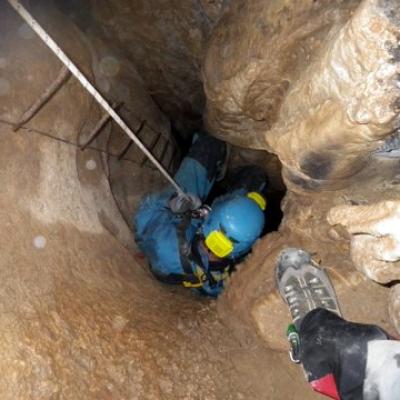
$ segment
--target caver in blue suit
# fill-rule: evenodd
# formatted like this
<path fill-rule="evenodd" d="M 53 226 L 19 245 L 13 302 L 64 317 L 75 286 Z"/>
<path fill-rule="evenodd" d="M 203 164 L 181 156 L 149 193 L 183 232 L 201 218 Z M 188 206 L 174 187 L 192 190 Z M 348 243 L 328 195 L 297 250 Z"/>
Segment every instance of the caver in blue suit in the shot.
<path fill-rule="evenodd" d="M 204 238 L 202 234 L 203 219 L 194 217 L 192 213 L 174 213 L 170 207 L 170 200 L 176 195 L 174 190 L 170 185 L 164 191 L 147 196 L 141 203 L 134 220 L 136 242 L 149 260 L 151 270 L 156 277 L 162 281 L 169 283 L 182 284 L 187 287 L 196 288 L 209 295 L 216 296 L 220 293 L 223 287 L 223 281 L 228 275 L 235 262 L 249 250 L 238 252 L 224 259 L 218 259 L 210 257 L 210 253 L 206 246 L 202 245 Z M 184 192 L 198 197 L 201 203 L 205 202 L 225 161 L 226 153 L 225 143 L 215 138 L 204 135 L 197 135 L 188 154 L 184 159 L 174 179 Z M 251 190 L 261 191 L 266 186 L 266 176 L 256 167 L 247 167 L 247 172 L 242 170 L 230 192 L 214 201 L 213 207 L 219 204 L 244 195 Z"/>

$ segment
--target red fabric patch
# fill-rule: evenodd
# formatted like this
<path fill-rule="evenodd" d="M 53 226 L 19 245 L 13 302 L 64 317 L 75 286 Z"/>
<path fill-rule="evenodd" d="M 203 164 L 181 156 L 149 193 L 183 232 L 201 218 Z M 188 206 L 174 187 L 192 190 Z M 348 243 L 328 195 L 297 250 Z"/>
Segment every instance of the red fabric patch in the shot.
<path fill-rule="evenodd" d="M 324 377 L 314 381 L 310 382 L 310 384 L 315 391 L 325 395 L 332 398 L 336 400 L 340 400 L 340 397 L 337 388 L 335 380 L 333 374 L 329 374 L 324 376 Z"/>

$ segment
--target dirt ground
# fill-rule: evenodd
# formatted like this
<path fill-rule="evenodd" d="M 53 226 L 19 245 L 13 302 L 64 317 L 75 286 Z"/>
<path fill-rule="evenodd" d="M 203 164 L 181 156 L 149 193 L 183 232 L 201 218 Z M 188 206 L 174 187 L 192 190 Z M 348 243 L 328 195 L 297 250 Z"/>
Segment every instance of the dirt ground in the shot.
<path fill-rule="evenodd" d="M 2 284 L 0 290 L 0 328 L 1 332 L 0 385 L 1 399 L 210 399 L 287 398 L 292 396 L 293 387 L 288 388 L 287 382 L 295 382 L 295 392 L 303 399 L 315 397 L 304 384 L 300 369 L 289 364 L 286 354 L 268 350 L 254 334 L 240 342 L 222 322 L 215 303 L 178 288 L 171 288 L 155 281 L 138 261 L 131 234 L 116 205 L 108 180 L 108 165 L 103 154 L 93 150 L 80 151 L 77 145 L 82 125 L 92 126 L 99 117 L 86 93 L 71 79 L 24 129 L 14 133 L 11 126 L 47 86 L 61 66 L 37 39 L 17 35 L 23 23 L 10 13 L 3 15 L 7 22 L 2 24 L 2 78 L 8 82 L 0 97 L 0 178 L 2 184 L 0 203 L 1 238 L 0 271 Z M 75 43 L 77 53 L 85 65 L 85 50 L 78 37 L 71 34 L 66 44 Z"/>
<path fill-rule="evenodd" d="M 395 291 L 371 281 L 355 269 L 350 257 L 350 237 L 342 230 L 327 223 L 327 214 L 333 206 L 354 203 L 359 204 L 397 197 L 397 161 L 374 161 L 344 189 L 328 192 L 288 192 L 282 205 L 284 219 L 279 232 L 270 233 L 256 244 L 252 253 L 232 276 L 223 296 L 218 301 L 208 300 L 182 288 L 166 286 L 154 280 L 135 246 L 129 224 L 129 215 L 145 192 L 160 188 L 164 182 L 149 168 L 142 168 L 138 152 L 129 153 L 129 162 L 109 158 L 104 152 L 120 149 L 124 142 L 109 130 L 93 143 L 93 149 L 82 151 L 78 148 L 102 115 L 87 94 L 72 77 L 24 128 L 14 132 L 13 126 L 46 89 L 59 72 L 61 64 L 3 1 L 0 5 L 0 224 L 0 311 L 0 391 L 2 399 L 86 399 L 144 399 L 220 400 L 275 399 L 318 399 L 305 382 L 301 368 L 289 363 L 285 333 L 289 316 L 274 287 L 274 265 L 278 251 L 287 246 L 305 247 L 327 268 L 333 279 L 345 317 L 359 321 L 377 323 L 394 333 L 388 314 L 388 299 Z M 125 110 L 141 110 L 147 121 L 167 138 L 171 135 L 171 124 L 147 90 L 132 62 L 119 54 L 111 56 L 118 61 L 118 73 L 99 71 L 97 63 L 108 57 L 106 44 L 101 45 L 101 55 L 97 54 L 90 41 L 57 10 L 38 6 L 35 10 L 40 19 L 92 80 L 115 101 L 123 101 Z M 279 176 L 277 157 L 271 161 L 274 177 Z M 201 98 L 195 100 L 196 109 L 202 104 Z M 127 82 L 131 82 L 130 91 L 126 91 Z M 179 93 L 179 86 L 174 87 L 173 93 Z M 194 58 L 199 60 L 204 48 Z"/>

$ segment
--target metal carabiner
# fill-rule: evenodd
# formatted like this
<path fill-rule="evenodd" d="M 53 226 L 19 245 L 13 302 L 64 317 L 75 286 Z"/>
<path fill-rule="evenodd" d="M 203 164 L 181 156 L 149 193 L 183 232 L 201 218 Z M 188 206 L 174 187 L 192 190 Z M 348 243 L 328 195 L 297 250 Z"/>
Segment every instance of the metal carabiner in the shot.
<path fill-rule="evenodd" d="M 298 332 L 294 324 L 290 324 L 288 327 L 287 332 L 287 337 L 290 347 L 289 352 L 289 356 L 291 361 L 296 364 L 300 363 L 300 337 Z"/>

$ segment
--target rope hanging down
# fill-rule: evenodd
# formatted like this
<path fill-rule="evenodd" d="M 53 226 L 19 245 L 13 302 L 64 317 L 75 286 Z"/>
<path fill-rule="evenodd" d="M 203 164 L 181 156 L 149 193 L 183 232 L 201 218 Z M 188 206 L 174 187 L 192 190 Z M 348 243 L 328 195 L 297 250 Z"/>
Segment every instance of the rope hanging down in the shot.
<path fill-rule="evenodd" d="M 161 172 L 164 176 L 173 186 L 179 194 L 186 196 L 184 192 L 159 162 L 143 144 L 139 139 L 122 119 L 119 115 L 108 103 L 98 91 L 88 80 L 83 74 L 56 43 L 39 24 L 19 2 L 18 0 L 7 0 L 10 4 L 25 21 L 37 34 L 79 81 L 82 85 L 94 98 L 99 104 L 113 119 L 121 128 L 134 142 L 139 148 Z"/>

